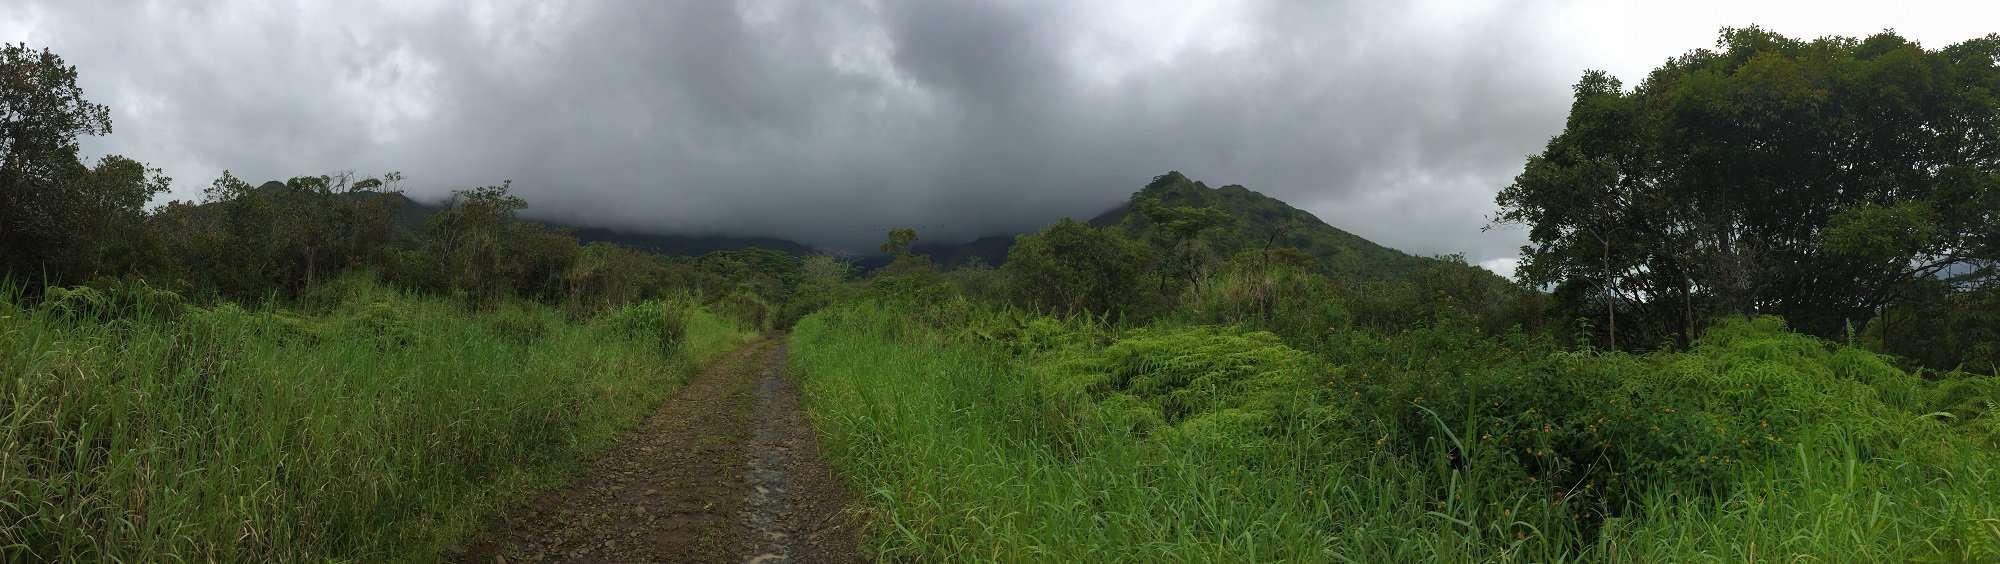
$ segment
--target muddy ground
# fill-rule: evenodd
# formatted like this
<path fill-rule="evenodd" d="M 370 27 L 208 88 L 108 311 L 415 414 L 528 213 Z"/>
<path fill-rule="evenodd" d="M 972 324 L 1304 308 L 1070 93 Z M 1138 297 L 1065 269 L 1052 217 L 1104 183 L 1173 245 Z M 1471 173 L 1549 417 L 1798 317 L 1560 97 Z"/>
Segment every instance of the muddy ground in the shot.
<path fill-rule="evenodd" d="M 783 340 L 764 340 L 728 354 L 681 388 L 567 487 L 538 495 L 533 502 L 496 520 L 486 537 L 455 557 L 467 563 L 520 562 L 857 562 L 858 518 L 847 511 L 841 481 L 821 455 L 816 436 L 801 407 L 795 387 L 785 374 Z"/>

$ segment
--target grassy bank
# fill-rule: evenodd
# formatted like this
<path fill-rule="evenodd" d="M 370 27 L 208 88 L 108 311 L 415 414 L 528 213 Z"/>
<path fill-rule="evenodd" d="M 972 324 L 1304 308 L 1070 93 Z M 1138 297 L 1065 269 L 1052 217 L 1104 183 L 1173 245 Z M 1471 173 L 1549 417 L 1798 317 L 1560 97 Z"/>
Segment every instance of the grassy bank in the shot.
<path fill-rule="evenodd" d="M 1388 338 L 1338 334 L 1301 350 L 1268 334 L 1194 325 L 1125 329 L 985 312 L 943 322 L 872 304 L 837 306 L 803 319 L 792 334 L 791 361 L 833 457 L 861 492 L 874 520 L 870 546 L 884 559 L 969 561 L 1592 561 L 1895 560 L 1989 561 L 2000 556 L 2000 489 L 1990 376 L 1929 380 L 1898 371 L 1872 355 L 1798 336 L 1767 320 L 1724 326 L 1693 351 L 1642 355 L 1559 352 L 1538 345 L 1420 330 Z"/>
<path fill-rule="evenodd" d="M 307 296 L 299 309 L 182 306 L 172 295 L 138 289 L 129 292 L 57 291 L 32 308 L 15 299 L 0 300 L 0 553 L 0 560 L 247 561 L 371 561 L 433 558 L 478 528 L 484 516 L 527 489 L 558 479 L 640 417 L 705 361 L 749 337 L 737 324 L 697 309 L 643 304 L 575 322 L 547 307 L 520 303 L 476 314 L 449 300 L 403 294 L 360 280 L 344 280 Z"/>

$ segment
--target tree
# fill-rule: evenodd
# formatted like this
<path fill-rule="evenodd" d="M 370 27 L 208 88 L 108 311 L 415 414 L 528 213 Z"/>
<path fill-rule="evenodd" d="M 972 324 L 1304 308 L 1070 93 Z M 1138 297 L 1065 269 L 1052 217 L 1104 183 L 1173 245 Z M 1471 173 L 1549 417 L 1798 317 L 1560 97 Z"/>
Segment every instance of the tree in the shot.
<path fill-rule="evenodd" d="M 2000 286 L 1962 290 L 1953 288 L 1950 279 L 1932 279 L 1915 283 L 1905 298 L 1859 329 L 1858 339 L 1872 348 L 1904 358 L 1916 365 L 1942 371 L 1961 369 L 1978 373 L 2000 373 Z"/>
<path fill-rule="evenodd" d="M 914 242 L 918 240 L 918 236 L 914 229 L 908 228 L 894 228 L 889 231 L 886 240 L 879 247 L 881 252 L 897 257 L 908 254 Z"/>
<path fill-rule="evenodd" d="M 236 297 L 255 297 L 274 289 L 293 295 L 344 270 L 383 264 L 394 234 L 393 217 L 396 207 L 407 201 L 395 193 L 400 173 L 359 179 L 351 172 L 295 177 L 287 181 L 252 186 L 227 170 L 205 190 L 203 202 L 198 205 L 171 203 L 156 214 L 154 223 L 171 252 L 191 268 L 183 274 L 194 284 Z"/>
<path fill-rule="evenodd" d="M 283 279 L 287 288 L 295 292 L 316 283 L 324 274 L 375 262 L 392 237 L 394 207 L 402 201 L 385 195 L 398 193 L 394 186 L 401 181 L 401 173 L 391 172 L 381 177 L 357 179 L 351 171 L 325 175 L 293 177 L 281 185 L 267 184 L 259 196 L 271 200 L 272 210 L 270 236 L 277 244 Z"/>
<path fill-rule="evenodd" d="M 76 83 L 77 71 L 49 50 L 32 51 L 24 44 L 7 44 L 0 48 L 0 178 L 9 182 L 9 188 L 16 183 L 51 183 L 65 179 L 73 171 L 79 136 L 108 134 L 112 131 L 108 107 L 88 101 Z"/>
<path fill-rule="evenodd" d="M 1016 302 L 1037 311 L 1131 315 L 1141 313 L 1148 303 L 1140 281 L 1153 261 L 1147 248 L 1112 230 L 1093 228 L 1086 224 L 1065 218 L 1037 233 L 1020 236 L 1010 249 L 1002 269 L 1007 276 Z"/>
<path fill-rule="evenodd" d="M 161 255 L 156 238 L 147 228 L 144 207 L 153 196 L 166 190 L 171 180 L 159 170 L 123 156 L 110 155 L 63 184 L 61 198 L 67 222 L 64 244 L 47 250 L 55 255 L 58 270 L 78 279 L 154 269 Z"/>
<path fill-rule="evenodd" d="M 1154 228 L 1149 232 L 1166 257 L 1160 270 L 1162 284 L 1161 291 L 1167 292 L 1166 282 L 1171 279 L 1189 286 L 1198 286 L 1201 278 L 1209 274 L 1220 260 L 1214 246 L 1203 240 L 1202 236 L 1207 233 L 1226 230 L 1234 226 L 1236 220 L 1224 210 L 1211 206 L 1171 206 L 1163 204 L 1153 197 L 1143 197 L 1136 204 L 1138 210 Z"/>
<path fill-rule="evenodd" d="M 816 255 L 804 259 L 800 264 L 797 283 L 788 299 L 782 304 L 778 325 L 787 327 L 806 315 L 836 301 L 845 294 L 848 280 L 854 270 L 851 264 L 838 258 L 822 255 Z"/>
<path fill-rule="evenodd" d="M 567 302 L 574 311 L 591 312 L 603 307 L 620 305 L 661 295 L 667 283 L 666 265 L 649 253 L 604 242 L 594 242 L 582 247 L 564 275 L 567 288 Z"/>
<path fill-rule="evenodd" d="M 909 274 L 934 272 L 935 268 L 929 257 L 915 253 L 912 247 L 919 238 L 915 230 L 910 228 L 894 228 L 889 231 L 885 240 L 879 247 L 882 252 L 892 257 L 891 263 L 881 268 L 879 274 L 890 276 Z"/>
<path fill-rule="evenodd" d="M 527 206 L 523 199 L 510 193 L 511 180 L 500 184 L 455 191 L 442 210 L 426 220 L 426 242 L 431 254 L 437 259 L 444 275 L 440 280 L 451 288 L 465 290 L 477 300 L 485 301 L 507 296 L 511 291 L 514 274 L 508 251 L 518 212 Z"/>
<path fill-rule="evenodd" d="M 1573 311 L 1601 310 L 1613 346 L 1643 345 L 1670 337 L 1686 344 L 1705 317 L 1726 313 L 1783 315 L 1797 328 L 1830 337 L 1897 299 L 1914 280 L 1930 277 L 1955 264 L 1994 261 L 1993 228 L 2000 211 L 2000 68 L 2000 36 L 1988 36 L 1930 52 L 1890 32 L 1860 40 L 1837 37 L 1802 42 L 1754 28 L 1723 30 L 1716 50 L 1694 50 L 1659 67 L 1636 89 L 1627 90 L 1603 72 L 1587 72 L 1578 84 L 1566 128 L 1498 196 L 1497 222 L 1530 226 L 1521 272 L 1530 284 L 1567 286 L 1557 295 L 1601 303 L 1568 305 Z"/>
<path fill-rule="evenodd" d="M 95 168 L 85 166 L 78 158 L 80 136 L 110 134 L 111 124 L 108 107 L 88 101 L 76 81 L 78 72 L 49 50 L 32 51 L 24 44 L 7 44 L 0 48 L 0 251 L 0 270 L 23 275 L 47 274 L 56 279 L 86 277 L 101 269 L 95 262 L 113 249 L 130 246 L 146 202 L 167 186 L 167 178 L 135 161 L 114 155 L 103 158 Z"/>
<path fill-rule="evenodd" d="M 577 239 L 566 231 L 550 229 L 540 224 L 519 220 L 518 213 L 527 206 L 525 200 L 511 193 L 511 180 L 501 184 L 454 191 L 444 209 L 426 220 L 424 242 L 428 254 L 436 260 L 440 275 L 432 280 L 450 290 L 462 291 L 477 304 L 488 304 L 513 296 L 557 301 L 571 295 L 578 280 L 572 276 L 581 251 Z"/>

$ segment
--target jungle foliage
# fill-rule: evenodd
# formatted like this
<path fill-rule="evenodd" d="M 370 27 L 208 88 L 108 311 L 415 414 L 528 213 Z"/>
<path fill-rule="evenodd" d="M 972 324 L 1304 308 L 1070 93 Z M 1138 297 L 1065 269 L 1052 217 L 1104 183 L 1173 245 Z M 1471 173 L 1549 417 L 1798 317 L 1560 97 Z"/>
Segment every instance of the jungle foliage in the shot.
<path fill-rule="evenodd" d="M 1928 51 L 1894 35 L 1797 41 L 1756 29 L 1725 30 L 1719 47 L 1675 58 L 1629 92 L 1601 72 L 1584 75 L 1568 125 L 1500 196 L 1500 218 L 1530 227 L 1523 284 L 1510 284 L 1455 257 L 1417 258 L 1374 247 L 1242 187 L 1209 188 L 1173 172 L 1156 178 L 1126 206 L 1086 224 L 1066 220 L 1018 238 L 1000 269 L 939 269 L 921 260 L 873 273 L 795 325 L 790 358 L 834 457 L 867 499 L 874 555 L 887 560 L 1219 561 L 1682 561 L 1701 560 L 1982 561 L 2000 558 L 2000 508 L 1987 493 L 2000 485 L 2000 381 L 1994 365 L 1996 164 L 1995 37 Z"/>
<path fill-rule="evenodd" d="M 1648 348 L 1664 343 L 1687 347 L 1716 316 L 1778 315 L 1809 334 L 1831 338 L 1894 309 L 1917 309 L 1938 301 L 1934 281 L 1948 281 L 1952 292 L 1992 292 L 2000 245 L 2000 93 L 2000 34 L 1930 50 L 1889 31 L 1865 38 L 1829 37 L 1806 41 L 1754 27 L 1724 30 L 1714 49 L 1698 49 L 1668 61 L 1631 90 L 1604 72 L 1587 72 L 1578 83 L 1566 128 L 1498 196 L 1498 222 L 1528 225 L 1531 243 L 1523 249 L 1522 275 L 1531 284 L 1551 286 L 1565 310 L 1593 318 L 1600 346 Z M 1892 343 L 1899 329 L 1935 334 L 1937 328 L 1885 323 L 1877 328 Z M 1930 364 L 1950 370 L 1953 360 Z"/>
<path fill-rule="evenodd" d="M 2000 556 L 1991 489 L 2000 485 L 2000 378 L 1958 373 L 1933 379 L 1903 371 L 1878 354 L 1792 332 L 1774 317 L 1726 321 L 1682 353 L 1569 352 L 1548 339 L 1517 333 L 1487 336 L 1463 324 L 1428 324 L 1390 335 L 1363 328 L 1325 330 L 1311 338 L 1281 337 L 1250 315 L 1233 324 L 1160 322 L 1131 326 L 1083 316 L 1056 317 L 953 300 L 928 304 L 860 298 L 810 314 L 793 331 L 791 360 L 837 464 L 847 471 L 875 519 L 870 546 L 883 559 L 1009 559 L 1150 561 L 1194 558 L 1243 561 L 1677 561 L 1703 558 L 1976 561 Z"/>

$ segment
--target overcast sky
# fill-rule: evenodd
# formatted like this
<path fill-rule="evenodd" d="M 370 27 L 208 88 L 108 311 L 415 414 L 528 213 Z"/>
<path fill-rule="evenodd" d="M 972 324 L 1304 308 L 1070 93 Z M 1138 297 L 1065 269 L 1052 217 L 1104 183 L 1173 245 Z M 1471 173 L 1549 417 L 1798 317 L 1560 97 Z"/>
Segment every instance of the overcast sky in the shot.
<path fill-rule="evenodd" d="M 162 168 L 175 179 L 172 197 L 192 198 L 225 168 L 253 181 L 341 170 L 404 172 L 415 197 L 511 178 L 535 214 L 632 228 L 782 236 L 837 248 L 868 248 L 888 226 L 915 225 L 930 240 L 1030 229 L 1061 216 L 1087 217 L 1122 200 L 1155 175 L 1174 168 L 1212 185 L 1241 184 L 1288 201 L 1361 236 L 1420 255 L 1456 252 L 1504 271 L 1524 236 L 1518 231 L 1481 233 L 1495 194 L 1562 124 L 1570 85 L 1587 68 L 1605 69 L 1633 84 L 1670 55 L 1713 44 L 1719 27 L 1758 24 L 1792 36 L 1864 35 L 1890 27 L 1933 48 L 2000 30 L 2000 2 L 1366 2 L 744 0 L 521 2 L 458 2 L 406 0 L 135 2 L 0 0 L 0 40 L 49 47 L 78 67 L 87 94 L 114 109 L 114 134 L 87 142 L 87 155 L 124 154 Z"/>

